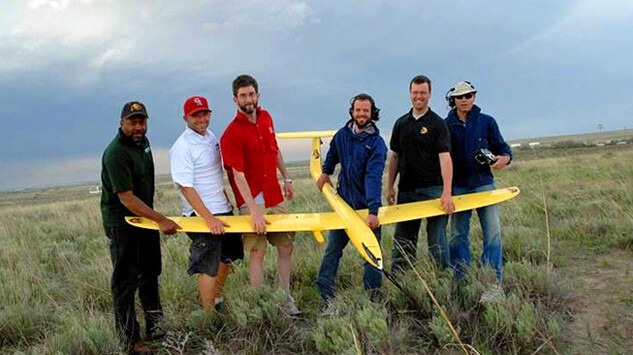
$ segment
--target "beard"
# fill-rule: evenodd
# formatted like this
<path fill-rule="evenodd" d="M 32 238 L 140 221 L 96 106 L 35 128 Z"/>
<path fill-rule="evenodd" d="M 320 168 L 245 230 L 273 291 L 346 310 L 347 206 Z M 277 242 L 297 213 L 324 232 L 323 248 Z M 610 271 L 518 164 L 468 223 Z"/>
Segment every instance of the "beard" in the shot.
<path fill-rule="evenodd" d="M 242 111 L 247 114 L 251 114 L 255 112 L 257 107 L 258 107 L 258 102 L 254 102 L 253 104 L 243 105 L 238 105 L 239 109 Z"/>
<path fill-rule="evenodd" d="M 129 136 L 132 140 L 132 141 L 136 143 L 140 143 L 145 138 L 146 132 L 147 131 L 133 131 L 135 132 L 130 132 L 130 136 Z"/>
<path fill-rule="evenodd" d="M 145 134 L 143 133 L 141 134 L 134 134 L 132 135 L 132 139 L 135 143 L 139 143 L 142 142 L 145 137 Z"/>
<path fill-rule="evenodd" d="M 363 123 L 359 122 L 362 120 L 358 119 L 354 119 L 354 122 L 359 129 L 363 129 L 369 125 L 372 122 L 371 119 L 367 118 Z"/>

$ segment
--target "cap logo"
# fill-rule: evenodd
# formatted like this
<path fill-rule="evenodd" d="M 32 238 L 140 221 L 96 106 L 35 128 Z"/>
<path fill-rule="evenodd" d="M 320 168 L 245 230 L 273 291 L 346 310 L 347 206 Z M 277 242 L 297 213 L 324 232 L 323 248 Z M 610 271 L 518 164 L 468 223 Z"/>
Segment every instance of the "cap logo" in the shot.
<path fill-rule="evenodd" d="M 420 131 L 421 135 L 422 133 L 423 135 L 428 133 L 428 129 L 426 127 L 422 127 Z"/>
<path fill-rule="evenodd" d="M 199 99 L 201 98 L 196 97 L 195 99 L 194 97 L 194 102 L 197 106 L 201 106 L 203 105 L 201 100 Z"/>
<path fill-rule="evenodd" d="M 138 103 L 132 103 L 130 106 L 130 111 L 132 112 L 141 111 L 142 109 L 142 105 Z"/>

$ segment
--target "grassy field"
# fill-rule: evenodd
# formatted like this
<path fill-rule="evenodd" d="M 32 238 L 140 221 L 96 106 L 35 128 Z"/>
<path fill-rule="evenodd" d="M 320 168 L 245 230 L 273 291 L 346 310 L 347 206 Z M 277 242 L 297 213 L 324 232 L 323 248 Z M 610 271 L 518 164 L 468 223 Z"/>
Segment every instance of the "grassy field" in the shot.
<path fill-rule="evenodd" d="M 623 129 L 600 132 L 596 132 L 581 134 L 565 135 L 531 138 L 514 140 L 509 143 L 521 143 L 522 145 L 526 145 L 530 142 L 539 142 L 542 144 L 549 144 L 561 142 L 582 142 L 593 143 L 610 141 L 631 140 L 633 137 L 633 131 L 630 126 L 628 129 L 624 128 Z"/>
<path fill-rule="evenodd" d="M 523 194 L 502 206 L 506 301 L 491 305 L 479 303 L 480 297 L 494 279 L 494 272 L 475 263 L 467 283 L 454 285 L 450 272 L 435 269 L 426 256 L 425 242 L 421 243 L 416 269 L 446 310 L 462 339 L 481 354 L 633 354 L 633 276 L 633 152 L 627 145 L 584 149 L 519 150 L 511 167 L 497 175 L 497 186 L 520 186 Z M 345 252 L 337 282 L 340 317 L 321 317 L 322 307 L 314 283 L 324 248 L 308 234 L 299 234 L 293 264 L 293 294 L 306 316 L 300 319 L 287 318 L 280 307 L 285 296 L 276 288 L 251 289 L 248 285 L 246 263 L 238 263 L 226 287 L 227 308 L 221 313 L 209 316 L 202 312 L 196 297 L 197 279 L 187 276 L 188 239 L 183 235 L 162 238 L 163 272 L 161 279 L 161 295 L 166 314 L 165 330 L 170 332 L 164 343 L 155 343 L 161 354 L 462 354 L 415 273 L 404 274 L 404 293 L 385 281 L 383 301 L 372 304 L 362 289 L 362 261 L 351 247 Z M 0 354 L 116 354 L 121 351 L 114 332 L 109 283 L 111 267 L 106 239 L 101 226 L 98 195 L 89 195 L 85 186 L 0 194 Z M 293 167 L 297 196 L 289 206 L 293 212 L 328 211 L 326 203 L 306 175 L 307 167 Z M 156 189 L 157 209 L 166 215 L 178 215 L 178 198 L 171 184 L 163 180 Z M 472 252 L 475 261 L 481 253 L 481 230 L 473 217 Z M 275 257 L 271 250 L 266 262 L 267 284 L 275 286 Z M 392 225 L 383 228 L 386 265 L 390 265 Z"/>

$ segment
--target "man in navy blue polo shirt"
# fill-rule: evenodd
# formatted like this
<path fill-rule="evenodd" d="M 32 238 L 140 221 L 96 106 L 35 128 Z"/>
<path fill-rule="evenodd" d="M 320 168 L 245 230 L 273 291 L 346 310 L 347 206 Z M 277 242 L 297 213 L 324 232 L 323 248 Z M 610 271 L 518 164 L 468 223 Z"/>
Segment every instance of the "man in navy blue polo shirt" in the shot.
<path fill-rule="evenodd" d="M 510 148 L 503 138 L 494 118 L 481 112 L 480 108 L 474 104 L 477 92 L 472 84 L 466 81 L 462 81 L 450 89 L 446 97 L 451 108 L 446 120 L 451 135 L 452 149 L 451 154 L 454 166 L 453 193 L 457 195 L 491 190 L 495 188 L 491 169 L 500 170 L 509 164 L 512 158 L 512 154 Z M 499 218 L 499 205 L 493 205 L 476 209 L 483 232 L 483 252 L 481 260 L 484 265 L 489 265 L 495 269 L 498 281 L 502 281 L 502 251 L 501 230 Z M 455 274 L 458 279 L 462 277 L 464 272 L 470 266 L 470 248 L 469 237 L 471 210 L 453 214 L 451 218 L 451 236 L 449 244 L 452 264 L 455 269 Z M 494 154 L 494 162 L 478 161 L 475 157 L 479 149 L 487 149 Z"/>
<path fill-rule="evenodd" d="M 391 154 L 389 159 L 388 176 L 388 204 L 394 204 L 396 197 L 394 186 L 396 176 L 400 175 L 397 199 L 398 204 L 440 198 L 442 209 L 451 214 L 454 208 L 451 195 L 452 169 L 449 134 L 445 122 L 429 108 L 428 103 L 431 96 L 431 82 L 428 77 L 420 75 L 413 78 L 410 83 L 410 96 L 412 108 L 397 120 L 393 129 L 390 144 Z M 409 261 L 415 262 L 418 236 L 421 219 L 398 223 L 396 226 L 392 252 L 392 272 L 396 273 L 409 268 Z M 447 215 L 427 218 L 427 239 L 429 252 L 439 266 L 443 268 L 450 266 L 450 260 L 446 235 Z"/>

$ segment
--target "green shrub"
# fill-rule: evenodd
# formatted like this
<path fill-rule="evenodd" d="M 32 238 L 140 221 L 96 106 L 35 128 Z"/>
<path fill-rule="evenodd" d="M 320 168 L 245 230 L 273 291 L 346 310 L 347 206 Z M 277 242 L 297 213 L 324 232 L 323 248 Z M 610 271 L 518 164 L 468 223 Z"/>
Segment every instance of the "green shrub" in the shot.
<path fill-rule="evenodd" d="M 0 346 L 14 345 L 27 345 L 35 342 L 43 338 L 56 326 L 57 320 L 55 315 L 42 304 L 38 304 L 26 307 L 17 305 L 9 307 L 4 307 L 0 308 Z"/>
<path fill-rule="evenodd" d="M 70 354 L 95 355 L 107 353 L 116 353 L 121 351 L 120 345 L 112 324 L 103 317 L 98 317 L 89 314 L 81 315 L 77 314 L 65 319 L 63 323 L 60 327 L 60 332 L 55 334 L 49 341 L 49 349 L 52 353 L 59 354 Z"/>
<path fill-rule="evenodd" d="M 354 355 L 355 353 L 354 340 L 352 332 L 351 324 L 344 319 L 340 318 L 317 319 L 317 325 L 313 335 L 313 338 L 316 345 L 316 349 L 322 354 L 337 354 Z"/>
<path fill-rule="evenodd" d="M 362 336 L 363 343 L 367 345 L 372 349 L 378 350 L 385 346 L 388 340 L 389 331 L 387 323 L 387 311 L 383 308 L 370 303 L 368 305 L 357 311 L 355 319 L 356 324 L 359 331 Z"/>
<path fill-rule="evenodd" d="M 435 315 L 428 324 L 431 332 L 437 341 L 438 345 L 441 347 L 454 343 L 454 340 L 449 327 L 445 320 L 441 316 Z"/>

